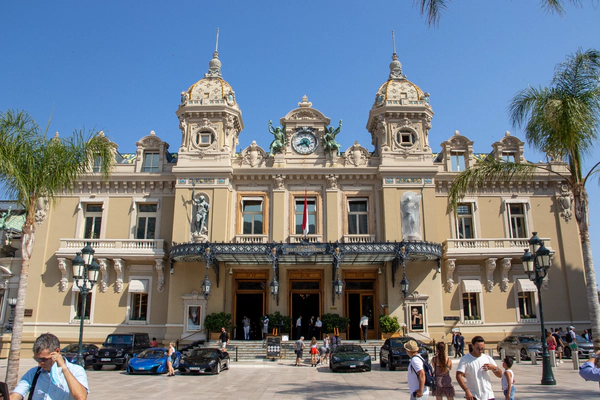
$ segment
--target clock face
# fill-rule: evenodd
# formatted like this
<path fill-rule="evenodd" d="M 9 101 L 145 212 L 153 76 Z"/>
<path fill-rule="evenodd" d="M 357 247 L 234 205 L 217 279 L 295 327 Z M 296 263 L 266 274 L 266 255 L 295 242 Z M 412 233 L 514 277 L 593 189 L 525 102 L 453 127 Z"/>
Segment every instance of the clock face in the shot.
<path fill-rule="evenodd" d="M 292 141 L 292 146 L 295 151 L 300 154 L 309 154 L 315 151 L 317 147 L 318 143 L 316 135 L 310 131 L 299 131 L 293 136 Z"/>

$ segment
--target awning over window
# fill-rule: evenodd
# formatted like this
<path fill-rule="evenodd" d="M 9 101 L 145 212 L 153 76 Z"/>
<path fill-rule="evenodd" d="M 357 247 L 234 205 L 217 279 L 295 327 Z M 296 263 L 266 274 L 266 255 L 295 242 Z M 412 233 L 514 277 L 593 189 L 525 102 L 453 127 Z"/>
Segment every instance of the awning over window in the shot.
<path fill-rule="evenodd" d="M 480 281 L 478 280 L 462 280 L 462 289 L 463 293 L 481 293 L 482 291 L 482 286 Z"/>
<path fill-rule="evenodd" d="M 148 293 L 148 280 L 144 279 L 134 279 L 129 282 L 129 293 Z"/>
<path fill-rule="evenodd" d="M 517 282 L 518 292 L 537 292 L 537 288 L 533 282 L 531 280 L 527 279 L 517 279 Z"/>

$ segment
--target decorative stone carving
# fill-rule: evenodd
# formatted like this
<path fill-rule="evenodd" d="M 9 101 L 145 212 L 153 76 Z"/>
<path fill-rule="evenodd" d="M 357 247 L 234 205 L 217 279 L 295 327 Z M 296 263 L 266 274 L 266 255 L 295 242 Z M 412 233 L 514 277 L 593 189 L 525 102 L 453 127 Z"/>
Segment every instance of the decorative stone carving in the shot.
<path fill-rule="evenodd" d="M 504 258 L 500 260 L 500 261 L 502 269 L 502 279 L 500 287 L 502 292 L 504 292 L 508 291 L 509 284 L 508 273 L 512 265 L 511 263 L 512 259 L 510 258 Z"/>
<path fill-rule="evenodd" d="M 445 262 L 447 278 L 446 280 L 445 289 L 447 293 L 451 293 L 453 291 L 454 287 L 454 275 L 453 275 L 456 267 L 455 263 L 456 259 L 447 259 Z"/>
<path fill-rule="evenodd" d="M 573 215 L 572 211 L 573 195 L 567 184 L 562 184 L 560 187 L 560 195 L 557 199 L 560 211 L 560 215 L 567 223 L 571 220 Z"/>
<path fill-rule="evenodd" d="M 357 167 L 366 165 L 368 163 L 369 153 L 366 149 L 359 144 L 358 141 L 355 141 L 353 146 L 350 147 L 344 154 L 344 163 L 346 166 L 351 165 Z"/>
<path fill-rule="evenodd" d="M 180 122 L 179 127 L 182 133 L 182 137 L 180 151 L 184 151 L 187 150 L 187 134 L 188 136 L 187 127 L 187 122 L 184 117 L 183 115 L 178 117 Z"/>
<path fill-rule="evenodd" d="M 403 194 L 401 198 L 402 229 L 402 236 L 403 240 L 422 240 L 420 224 L 420 206 L 421 196 L 411 191 L 408 191 Z"/>
<path fill-rule="evenodd" d="M 268 154 L 261 148 L 257 145 L 256 141 L 253 141 L 250 146 L 243 150 L 241 155 L 242 159 L 242 164 L 249 165 L 252 167 L 256 167 L 262 163 L 268 158 Z"/>
<path fill-rule="evenodd" d="M 489 293 L 493 290 L 494 284 L 494 273 L 496 266 L 496 258 L 490 258 L 486 260 L 485 261 L 487 277 L 486 289 Z"/>
<path fill-rule="evenodd" d="M 542 282 L 542 287 L 544 290 L 548 290 L 549 288 L 549 277 L 550 276 L 546 275 Z"/>
<path fill-rule="evenodd" d="M 282 153 L 287 143 L 286 128 L 285 124 L 281 127 L 277 127 L 273 128 L 271 119 L 268 125 L 268 129 L 270 133 L 274 136 L 274 139 L 270 145 L 270 149 L 271 153 L 275 155 L 275 154 Z"/>
<path fill-rule="evenodd" d="M 217 149 L 218 139 L 218 131 L 215 125 L 212 124 L 207 118 L 203 118 L 201 122 L 200 122 L 194 126 L 194 132 L 193 136 L 190 141 L 192 146 L 200 155 L 202 158 L 208 151 L 214 151 Z M 201 134 L 211 134 L 211 143 L 207 145 L 201 141 Z"/>
<path fill-rule="evenodd" d="M 192 235 L 194 239 L 198 236 L 198 237 L 203 236 L 207 237 L 208 233 L 208 229 L 207 224 L 210 206 L 211 205 L 207 202 L 208 196 L 204 193 L 200 193 L 197 197 L 194 188 L 192 191 L 192 202 L 195 206 L 192 210 L 193 214 L 191 220 L 193 221 L 192 226 Z"/>
<path fill-rule="evenodd" d="M 61 272 L 62 276 L 59 282 L 59 291 L 64 293 L 67 289 L 68 284 L 67 271 L 67 267 L 66 258 L 57 258 L 58 263 L 58 267 Z"/>
<path fill-rule="evenodd" d="M 116 259 L 113 259 L 113 265 L 116 272 L 117 276 L 115 283 L 115 292 L 120 294 L 123 290 L 123 270 L 124 260 L 118 258 L 114 258 Z"/>
<path fill-rule="evenodd" d="M 285 187 L 284 176 L 283 178 L 282 174 L 277 174 L 275 178 L 274 179 L 275 189 L 284 189 Z"/>
<path fill-rule="evenodd" d="M 100 267 L 101 278 L 98 284 L 100 292 L 104 293 L 107 291 L 108 287 L 108 260 L 103 258 L 97 260 Z"/>
<path fill-rule="evenodd" d="M 327 188 L 330 189 L 337 189 L 338 187 L 337 179 L 338 179 L 336 175 L 332 174 L 329 174 L 327 178 Z"/>
<path fill-rule="evenodd" d="M 158 275 L 157 290 L 161 294 L 164 290 L 165 283 L 164 270 L 164 260 L 162 259 L 155 259 L 155 264 L 156 262 L 155 268 L 157 272 Z"/>
<path fill-rule="evenodd" d="M 49 207 L 48 200 L 45 198 L 42 197 L 38 198 L 34 219 L 38 226 L 42 226 L 41 225 L 46 218 Z"/>

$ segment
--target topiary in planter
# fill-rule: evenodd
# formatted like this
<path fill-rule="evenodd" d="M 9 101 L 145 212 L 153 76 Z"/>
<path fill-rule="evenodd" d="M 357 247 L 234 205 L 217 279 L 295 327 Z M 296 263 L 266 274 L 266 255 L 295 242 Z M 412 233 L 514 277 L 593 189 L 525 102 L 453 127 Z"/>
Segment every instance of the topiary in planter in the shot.
<path fill-rule="evenodd" d="M 204 326 L 208 332 L 219 332 L 223 326 L 228 330 L 232 327 L 232 314 L 227 313 L 223 312 L 218 313 L 212 313 L 206 316 L 204 322 Z"/>
<path fill-rule="evenodd" d="M 400 322 L 399 324 L 398 319 L 396 316 L 392 317 L 388 315 L 380 315 L 379 320 L 380 325 L 382 333 L 394 333 L 399 331 L 400 329 Z"/>

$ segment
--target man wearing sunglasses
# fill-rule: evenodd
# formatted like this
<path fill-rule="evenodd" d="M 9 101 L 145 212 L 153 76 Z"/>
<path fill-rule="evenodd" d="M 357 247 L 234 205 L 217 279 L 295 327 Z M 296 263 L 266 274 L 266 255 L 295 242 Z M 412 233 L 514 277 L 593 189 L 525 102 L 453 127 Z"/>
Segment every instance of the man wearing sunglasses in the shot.
<path fill-rule="evenodd" d="M 89 391 L 87 377 L 85 371 L 81 366 L 67 362 L 60 353 L 60 343 L 58 338 L 49 332 L 38 336 L 33 346 L 34 358 L 39 366 L 29 370 L 21 379 L 10 396 L 10 400 L 21 400 L 26 398 L 30 400 L 85 400 Z"/>
<path fill-rule="evenodd" d="M 483 337 L 479 336 L 474 336 L 471 342 L 472 346 L 471 352 L 461 357 L 457 368 L 456 379 L 461 388 L 465 391 L 465 398 L 468 400 L 494 400 L 495 398 L 491 383 L 489 372 L 491 371 L 496 377 L 502 378 L 502 370 L 497 365 L 493 358 L 485 354 L 485 343 Z"/>

